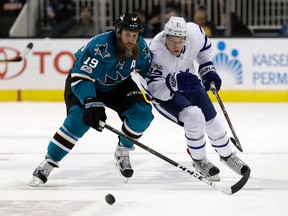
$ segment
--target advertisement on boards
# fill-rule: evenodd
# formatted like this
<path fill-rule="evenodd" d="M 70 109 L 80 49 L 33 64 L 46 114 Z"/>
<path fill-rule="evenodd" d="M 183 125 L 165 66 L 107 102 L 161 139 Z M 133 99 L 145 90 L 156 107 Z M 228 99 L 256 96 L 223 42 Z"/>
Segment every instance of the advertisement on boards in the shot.
<path fill-rule="evenodd" d="M 0 45 L 0 59 L 9 59 L 15 57 L 29 42 L 33 42 L 33 48 L 24 60 L 20 62 L 6 63 L 0 63 L 0 89 L 64 89 L 65 79 L 70 70 L 73 66 L 74 62 L 74 53 L 80 48 L 86 44 L 89 40 L 79 39 L 66 39 L 62 40 L 44 39 L 20 40 L 16 39 L 17 40 L 1 40 Z"/>
<path fill-rule="evenodd" d="M 213 39 L 213 47 L 214 55 L 213 62 L 218 72 L 223 80 L 223 89 L 258 90 L 288 90 L 288 46 L 287 39 L 255 39 L 257 38 L 249 39 L 243 39 L 240 38 L 236 39 Z"/>
<path fill-rule="evenodd" d="M 226 39 L 211 39 L 213 47 L 213 61 L 217 70 L 223 81 L 222 90 L 288 90 L 288 46 L 287 39 L 281 38 L 266 39 L 255 38 L 247 39 L 236 38 Z M 25 89 L 63 89 L 66 77 L 74 62 L 74 54 L 77 50 L 85 45 L 90 39 L 47 39 L 6 39 L 0 41 L 0 59 L 7 59 L 16 57 L 29 42 L 33 42 L 34 46 L 31 51 L 23 61 L 14 63 L 0 63 L 0 90 Z M 150 40 L 147 40 L 148 45 Z"/>

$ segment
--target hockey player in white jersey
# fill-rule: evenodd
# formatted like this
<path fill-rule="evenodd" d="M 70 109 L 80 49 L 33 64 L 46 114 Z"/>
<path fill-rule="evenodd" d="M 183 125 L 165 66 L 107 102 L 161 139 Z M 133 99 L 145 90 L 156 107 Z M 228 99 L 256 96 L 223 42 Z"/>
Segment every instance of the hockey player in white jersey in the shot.
<path fill-rule="evenodd" d="M 191 156 L 195 169 L 210 180 L 215 181 L 220 180 L 219 175 L 219 170 L 206 156 L 206 133 L 211 144 L 219 155 L 221 161 L 237 173 L 243 176 L 250 168 L 232 151 L 231 142 L 221 118 L 219 118 L 213 105 L 206 91 L 209 91 L 211 82 L 213 82 L 217 90 L 220 90 L 221 84 L 221 80 L 214 67 L 212 61 L 212 54 L 211 43 L 209 39 L 202 28 L 196 24 L 191 22 L 187 23 L 182 17 L 171 17 L 165 25 L 165 29 L 154 37 L 150 44 L 150 48 L 153 54 L 152 64 L 148 76 L 146 77 L 148 93 L 156 100 L 155 107 L 164 117 L 184 127 L 186 141 L 188 146 L 187 151 Z M 196 63 L 200 64 L 197 72 L 196 70 Z"/>

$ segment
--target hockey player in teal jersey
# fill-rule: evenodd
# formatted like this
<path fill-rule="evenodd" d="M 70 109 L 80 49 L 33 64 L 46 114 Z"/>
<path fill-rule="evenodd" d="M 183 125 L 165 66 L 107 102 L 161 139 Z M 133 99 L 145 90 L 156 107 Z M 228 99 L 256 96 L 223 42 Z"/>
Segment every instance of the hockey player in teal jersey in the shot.
<path fill-rule="evenodd" d="M 149 126 L 153 118 L 151 105 L 145 101 L 140 91 L 131 78 L 131 73 L 135 70 L 145 78 L 151 63 L 151 54 L 149 49 L 143 38 L 139 35 L 142 30 L 142 25 L 137 15 L 128 13 L 124 13 L 115 21 L 115 31 L 109 32 L 94 36 L 86 45 L 78 50 L 75 55 L 76 58 L 74 66 L 71 70 L 66 80 L 65 91 L 65 100 L 67 111 L 67 116 L 63 124 L 58 130 L 50 141 L 48 147 L 45 159 L 34 171 L 29 185 L 34 186 L 46 183 L 49 175 L 53 168 L 58 167 L 58 163 L 71 151 L 77 142 L 88 130 L 91 127 L 100 132 L 104 129 L 99 125 L 99 121 L 106 122 L 105 106 L 117 112 L 123 123 L 122 128 L 123 133 L 133 138 L 138 139 Z M 134 172 L 131 165 L 129 157 L 129 151 L 133 149 L 133 144 L 129 141 L 119 136 L 119 141 L 116 148 L 115 155 L 115 163 L 117 168 L 124 178 L 131 178 Z"/>

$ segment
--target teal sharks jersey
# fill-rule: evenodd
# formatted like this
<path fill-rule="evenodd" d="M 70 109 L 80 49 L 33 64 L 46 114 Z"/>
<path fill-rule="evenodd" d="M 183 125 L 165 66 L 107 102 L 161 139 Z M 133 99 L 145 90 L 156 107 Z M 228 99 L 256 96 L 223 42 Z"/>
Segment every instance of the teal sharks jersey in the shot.
<path fill-rule="evenodd" d="M 89 41 L 87 45 L 81 48 L 75 53 L 76 61 L 71 73 L 72 81 L 72 89 L 76 96 L 81 96 L 81 90 L 90 91 L 86 88 L 81 88 L 77 89 L 77 86 L 83 81 L 92 81 L 95 89 L 104 92 L 108 92 L 114 89 L 127 78 L 128 78 L 133 71 L 137 70 L 140 75 L 145 78 L 151 63 L 151 52 L 143 38 L 140 35 L 138 42 L 140 50 L 139 57 L 135 60 L 128 58 L 120 60 L 116 57 L 115 44 L 116 36 L 114 31 L 101 34 L 94 37 Z M 83 95 L 87 96 L 89 94 L 85 93 Z M 78 98 L 82 101 L 83 98 Z"/>

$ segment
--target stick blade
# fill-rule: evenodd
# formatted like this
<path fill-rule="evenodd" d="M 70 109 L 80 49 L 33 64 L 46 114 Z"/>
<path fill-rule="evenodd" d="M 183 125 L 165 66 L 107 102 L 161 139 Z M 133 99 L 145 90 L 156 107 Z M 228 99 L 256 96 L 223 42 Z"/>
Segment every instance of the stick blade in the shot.
<path fill-rule="evenodd" d="M 242 177 L 240 180 L 241 181 L 239 181 L 231 187 L 231 190 L 232 194 L 233 194 L 237 192 L 245 186 L 250 177 L 251 170 L 249 169 Z"/>
<path fill-rule="evenodd" d="M 0 63 L 18 62 L 21 62 L 27 55 L 32 49 L 33 47 L 33 43 L 31 42 L 29 43 L 28 43 L 26 47 L 24 49 L 20 54 L 19 56 L 12 59 L 8 59 L 0 60 Z"/>
<path fill-rule="evenodd" d="M 236 142 L 236 140 L 232 137 L 230 137 L 231 142 L 232 142 L 237 149 L 241 152 L 243 152 L 243 149 L 240 143 L 241 142 Z"/>
<path fill-rule="evenodd" d="M 25 48 L 18 58 L 20 57 L 21 58 L 20 61 L 23 60 L 32 49 L 33 48 L 33 44 L 31 41 Z"/>

